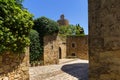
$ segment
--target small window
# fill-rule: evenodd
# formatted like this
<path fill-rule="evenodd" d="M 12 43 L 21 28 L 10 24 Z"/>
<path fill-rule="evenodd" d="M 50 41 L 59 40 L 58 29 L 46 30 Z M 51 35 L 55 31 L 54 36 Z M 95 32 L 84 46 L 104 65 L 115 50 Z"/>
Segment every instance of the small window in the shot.
<path fill-rule="evenodd" d="M 52 44 L 51 49 L 53 49 L 53 45 Z"/>
<path fill-rule="evenodd" d="M 65 45 L 66 43 L 65 42 L 61 43 Z"/>
<path fill-rule="evenodd" d="M 76 56 L 76 54 L 74 53 L 72 53 L 71 56 Z"/>
<path fill-rule="evenodd" d="M 75 47 L 75 43 L 72 43 L 72 47 L 74 48 Z"/>

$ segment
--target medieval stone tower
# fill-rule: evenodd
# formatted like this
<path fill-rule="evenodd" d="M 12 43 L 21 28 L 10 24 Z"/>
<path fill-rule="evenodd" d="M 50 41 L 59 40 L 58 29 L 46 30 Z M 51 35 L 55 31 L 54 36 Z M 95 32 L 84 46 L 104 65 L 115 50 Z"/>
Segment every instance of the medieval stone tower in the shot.
<path fill-rule="evenodd" d="M 57 21 L 60 26 L 66 25 L 65 26 L 69 25 L 69 21 L 68 20 L 64 18 L 64 14 L 63 14 L 59 17 L 61 18 Z"/>

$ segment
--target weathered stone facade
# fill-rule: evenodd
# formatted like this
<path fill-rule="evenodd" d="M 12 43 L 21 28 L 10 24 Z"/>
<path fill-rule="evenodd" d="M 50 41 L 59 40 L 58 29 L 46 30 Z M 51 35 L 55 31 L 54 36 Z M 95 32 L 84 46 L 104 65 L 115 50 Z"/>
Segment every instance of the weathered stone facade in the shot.
<path fill-rule="evenodd" d="M 76 57 L 82 59 L 88 59 L 88 36 L 67 36 L 67 42 L 66 40 L 67 44 L 67 56 L 70 57 L 68 56 L 72 57 Z"/>
<path fill-rule="evenodd" d="M 89 58 L 90 62 L 89 67 L 89 80 L 120 80 L 120 0 L 88 0 L 89 2 L 89 36 Z"/>
<path fill-rule="evenodd" d="M 59 60 L 59 59 L 58 56 L 59 58 L 58 52 L 58 48 L 59 48 L 57 40 L 57 34 L 53 34 L 55 35 L 48 35 L 44 37 L 44 65 L 54 64 L 58 64 Z"/>
<path fill-rule="evenodd" d="M 44 65 L 53 64 L 58 64 L 59 60 L 59 59 L 66 58 L 66 39 L 60 37 L 56 34 L 52 34 L 54 35 L 48 35 L 44 37 Z"/>
<path fill-rule="evenodd" d="M 44 63 L 45 65 L 50 64 L 57 64 L 59 60 L 60 59 L 65 58 L 70 56 L 73 57 L 75 56 L 82 59 L 88 59 L 88 36 L 82 36 L 84 37 L 76 36 L 70 36 L 66 37 L 68 38 L 59 36 L 56 34 L 52 35 L 49 35 L 44 37 Z M 72 47 L 72 46 L 74 42 L 74 47 Z M 75 55 L 71 55 L 73 54 L 75 53 Z"/>
<path fill-rule="evenodd" d="M 58 36 L 58 41 L 59 45 L 58 43 L 59 47 L 59 59 L 66 58 L 67 54 L 66 56 L 66 38 L 64 37 Z"/>
<path fill-rule="evenodd" d="M 26 53 L 20 54 L 18 54 L 7 52 L 0 55 L 0 80 L 29 80 L 29 49 L 26 49 Z"/>

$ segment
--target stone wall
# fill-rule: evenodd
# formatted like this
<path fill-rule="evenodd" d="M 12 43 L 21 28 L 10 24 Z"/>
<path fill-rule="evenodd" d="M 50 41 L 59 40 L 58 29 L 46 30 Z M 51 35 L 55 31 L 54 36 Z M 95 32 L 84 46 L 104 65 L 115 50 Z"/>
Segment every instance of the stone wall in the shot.
<path fill-rule="evenodd" d="M 67 36 L 67 56 L 70 57 L 75 57 L 75 56 L 81 59 L 88 59 L 88 36 L 82 36 L 84 37 L 76 36 Z"/>
<path fill-rule="evenodd" d="M 58 64 L 59 60 L 59 59 L 66 58 L 66 38 L 60 37 L 56 34 L 52 34 L 54 35 L 48 35 L 44 37 L 44 63 L 45 65 L 52 64 Z"/>
<path fill-rule="evenodd" d="M 66 58 L 66 43 L 61 43 L 59 46 L 60 49 L 61 47 L 61 53 L 60 55 L 60 50 L 59 52 L 59 59 L 61 59 Z M 60 57 L 61 56 L 61 58 Z"/>
<path fill-rule="evenodd" d="M 18 54 L 7 52 L 0 55 L 0 80 L 29 80 L 29 48 L 28 50 L 27 48 L 26 53 L 20 54 Z"/>
<path fill-rule="evenodd" d="M 57 40 L 59 44 L 58 43 L 59 47 L 60 49 L 61 47 L 61 53 L 60 55 L 60 50 L 59 52 L 59 59 L 61 59 L 66 58 L 66 37 L 60 36 L 59 35 Z M 61 58 L 60 57 L 61 56 Z"/>
<path fill-rule="evenodd" d="M 59 48 L 57 40 L 57 34 L 52 34 L 54 35 L 48 35 L 44 37 L 44 65 L 54 64 L 58 64 L 59 60 L 58 56 L 59 58 L 58 54 Z"/>
<path fill-rule="evenodd" d="M 89 6 L 88 5 L 89 9 L 89 57 L 90 62 L 89 65 L 89 80 L 120 80 L 120 0 L 88 0 Z"/>

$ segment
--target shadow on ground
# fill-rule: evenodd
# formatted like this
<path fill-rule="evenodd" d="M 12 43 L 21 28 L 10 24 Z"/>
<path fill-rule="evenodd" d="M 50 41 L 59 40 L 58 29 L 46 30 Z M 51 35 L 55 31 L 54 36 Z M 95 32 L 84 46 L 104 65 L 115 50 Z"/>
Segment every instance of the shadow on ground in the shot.
<path fill-rule="evenodd" d="M 69 64 L 65 65 L 60 69 L 63 71 L 69 74 L 70 75 L 75 77 L 79 79 L 77 80 L 88 80 L 88 63 L 77 63 L 73 64 Z"/>

